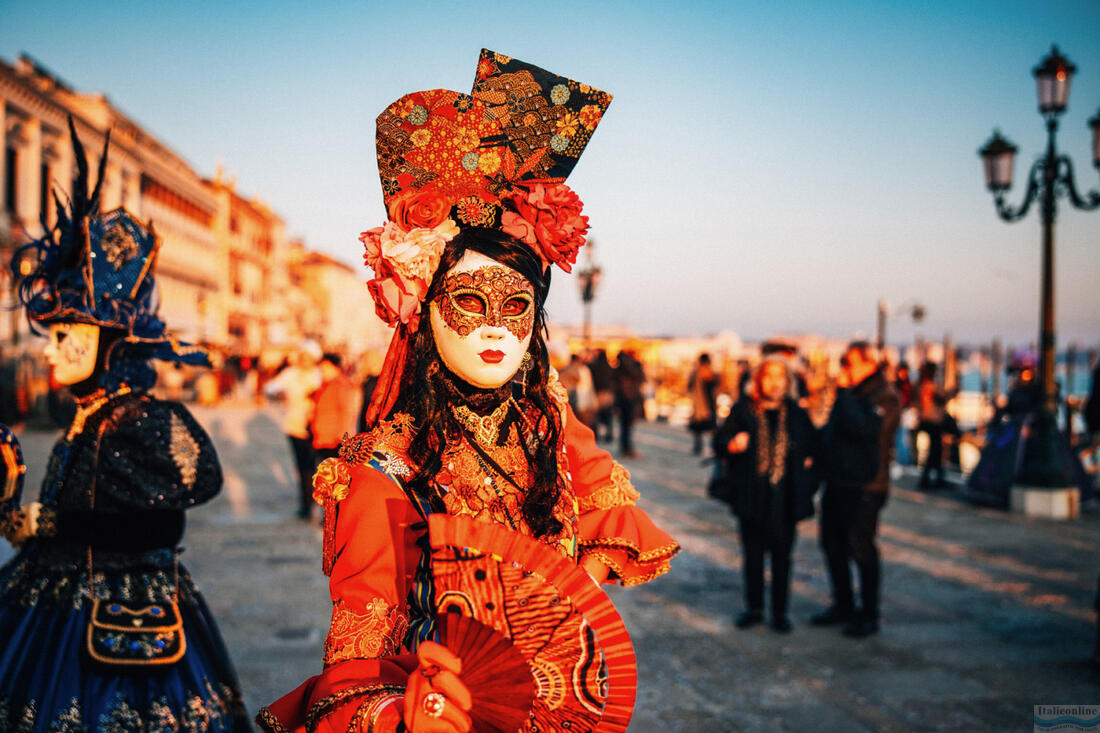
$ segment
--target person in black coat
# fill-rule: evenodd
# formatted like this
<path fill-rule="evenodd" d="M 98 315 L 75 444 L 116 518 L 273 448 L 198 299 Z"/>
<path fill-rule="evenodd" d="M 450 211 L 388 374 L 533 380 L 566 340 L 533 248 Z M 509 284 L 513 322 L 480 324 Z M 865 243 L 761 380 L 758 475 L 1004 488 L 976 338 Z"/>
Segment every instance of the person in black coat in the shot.
<path fill-rule="evenodd" d="M 844 624 L 844 635 L 860 638 L 878 631 L 881 564 L 875 540 L 880 513 L 887 500 L 895 434 L 900 418 L 900 399 L 885 377 L 867 342 L 852 342 L 844 355 L 835 401 L 822 435 L 822 451 L 819 463 L 825 483 L 821 509 L 820 535 L 831 582 L 833 601 L 831 607 L 811 618 L 813 625 Z M 855 611 L 850 562 L 855 562 L 859 572 L 861 608 Z"/>
<path fill-rule="evenodd" d="M 753 374 L 751 390 L 737 401 L 714 439 L 715 454 L 726 462 L 726 482 L 722 494 L 739 520 L 743 548 L 746 610 L 735 620 L 738 628 L 747 628 L 763 621 L 764 555 L 770 554 L 772 574 L 771 605 L 772 627 L 779 632 L 789 632 L 792 627 L 787 615 L 790 581 L 790 564 L 797 522 L 813 515 L 812 458 L 816 434 L 808 415 L 791 396 L 793 381 L 787 364 L 780 356 L 764 360 Z"/>

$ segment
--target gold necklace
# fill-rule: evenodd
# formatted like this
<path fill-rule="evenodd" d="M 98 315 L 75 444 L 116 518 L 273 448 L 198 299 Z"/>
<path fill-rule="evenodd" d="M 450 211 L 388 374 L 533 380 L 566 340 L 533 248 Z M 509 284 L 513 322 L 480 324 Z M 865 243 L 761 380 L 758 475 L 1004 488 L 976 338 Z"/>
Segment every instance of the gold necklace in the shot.
<path fill-rule="evenodd" d="M 487 446 L 495 445 L 498 438 L 500 429 L 509 408 L 509 402 L 505 401 L 490 414 L 483 416 L 478 415 L 464 405 L 452 406 L 452 413 L 455 417 L 474 437 L 481 444 Z"/>
<path fill-rule="evenodd" d="M 115 397 L 127 394 L 132 390 L 128 385 L 122 384 L 117 391 L 108 394 L 105 389 L 101 389 L 85 397 L 77 399 L 77 410 L 72 423 L 66 434 L 66 440 L 71 441 L 83 431 L 86 420 L 108 402 Z"/>

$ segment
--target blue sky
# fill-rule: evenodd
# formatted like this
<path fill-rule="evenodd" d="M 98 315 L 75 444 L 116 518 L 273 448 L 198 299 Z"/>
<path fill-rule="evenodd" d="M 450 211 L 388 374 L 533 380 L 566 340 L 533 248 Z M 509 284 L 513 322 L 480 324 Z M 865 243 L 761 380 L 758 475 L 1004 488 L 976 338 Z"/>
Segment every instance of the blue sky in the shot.
<path fill-rule="evenodd" d="M 818 332 L 841 337 L 874 330 L 875 303 L 883 296 L 896 305 L 918 298 L 929 310 L 921 333 L 930 338 L 1034 340 L 1038 321 L 1039 225 L 1037 211 L 1012 226 L 996 218 L 975 152 L 996 126 L 1019 146 L 1017 182 L 1045 143 L 1031 69 L 1055 42 L 1078 67 L 1058 143 L 1074 159 L 1079 190 L 1097 189 L 1100 178 L 1091 164 L 1087 119 L 1100 110 L 1100 5 L 1093 0 L 1057 2 L 738 2 L 374 3 L 13 3 L 0 0 L 0 56 L 10 62 L 25 50 L 79 90 L 100 91 L 208 176 L 221 161 L 243 192 L 266 200 L 309 245 L 359 265 L 358 232 L 384 220 L 374 155 L 374 116 L 408 91 L 438 87 L 468 91 L 480 47 L 488 47 L 610 91 L 616 98 L 569 182 L 585 202 L 605 279 L 594 308 L 596 322 L 621 323 L 648 334 L 702 334 L 728 328 L 748 339 L 779 332 Z M 1086 213 L 1061 206 L 1056 237 L 1058 339 L 1096 346 L 1100 340 L 1100 212 Z M 553 320 L 578 323 L 581 314 L 574 278 L 558 273 L 548 307 Z M 891 322 L 891 339 L 910 340 L 915 327 L 899 316 Z"/>

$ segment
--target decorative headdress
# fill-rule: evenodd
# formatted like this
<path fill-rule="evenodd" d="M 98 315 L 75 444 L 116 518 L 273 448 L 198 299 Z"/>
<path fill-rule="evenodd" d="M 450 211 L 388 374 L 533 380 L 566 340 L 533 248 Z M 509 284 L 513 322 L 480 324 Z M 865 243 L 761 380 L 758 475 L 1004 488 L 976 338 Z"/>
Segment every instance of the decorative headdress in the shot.
<path fill-rule="evenodd" d="M 149 358 L 204 365 L 210 363 L 204 350 L 178 342 L 167 335 L 164 322 L 159 319 L 157 293 L 153 271 L 161 240 L 123 207 L 101 215 L 99 211 L 99 198 L 110 138 L 107 134 L 94 188 L 89 193 L 89 170 L 85 153 L 70 117 L 69 125 L 78 172 L 67 207 L 54 191 L 57 220 L 51 229 L 43 218 L 44 236 L 17 249 L 9 266 L 19 282 L 19 296 L 33 331 L 41 332 L 41 325 L 61 322 L 90 324 L 123 332 L 121 340 L 114 345 L 107 371 L 131 361 L 135 374 L 114 376 L 137 386 L 149 378 L 151 370 L 140 368 Z M 21 267 L 29 262 L 33 269 L 23 277 Z"/>
<path fill-rule="evenodd" d="M 487 227 L 501 230 L 527 245 L 547 268 L 554 263 L 569 273 L 589 227 L 579 197 L 564 184 L 613 98 L 608 93 L 483 48 L 479 59 L 471 95 L 440 89 L 407 94 L 386 108 L 376 119 L 378 168 L 389 219 L 384 225 L 361 233 L 366 262 L 376 276 L 367 283 L 381 319 L 397 328 L 367 420 L 372 424 L 395 400 L 397 371 L 404 364 L 409 336 L 417 330 L 431 280 L 448 243 L 465 227 Z"/>

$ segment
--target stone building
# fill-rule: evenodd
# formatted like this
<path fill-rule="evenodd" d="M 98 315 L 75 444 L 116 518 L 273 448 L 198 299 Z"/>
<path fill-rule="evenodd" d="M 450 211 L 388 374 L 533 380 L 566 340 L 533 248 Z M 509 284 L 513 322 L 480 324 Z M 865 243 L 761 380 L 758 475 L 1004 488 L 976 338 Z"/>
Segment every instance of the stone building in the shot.
<path fill-rule="evenodd" d="M 77 170 L 66 123 L 71 115 L 93 169 L 98 165 L 107 129 L 111 131 L 111 143 L 101 196 L 101 209 L 107 212 L 122 205 L 142 221 L 150 221 L 162 241 L 156 270 L 162 317 L 181 340 L 210 344 L 230 354 L 256 355 L 266 351 L 278 356 L 295 347 L 307 335 L 318 339 L 326 347 L 354 355 L 388 343 L 389 332 L 376 316 L 364 283 L 365 274 L 328 256 L 308 251 L 300 242 L 291 248 L 283 219 L 256 197 L 245 197 L 219 172 L 211 179 L 204 179 L 184 159 L 110 103 L 106 95 L 80 92 L 25 54 L 12 65 L 0 59 L 0 131 L 4 132 L 3 163 L 0 172 L 0 280 L 0 329 L 0 349 L 14 344 L 19 352 L 26 348 L 27 325 L 15 303 L 14 284 L 6 265 L 16 247 L 42 234 L 42 223 L 54 224 L 53 190 L 65 200 Z"/>
<path fill-rule="evenodd" d="M 4 133 L 4 162 L 0 185 L 0 254 L 6 264 L 14 247 L 42 234 L 41 220 L 52 226 L 55 219 L 51 196 L 55 189 L 63 198 L 69 194 L 75 174 L 75 160 L 67 128 L 67 117 L 71 115 L 93 169 L 99 162 L 106 130 L 111 130 L 111 145 L 101 195 L 101 210 L 108 211 L 123 205 L 141 220 L 150 221 L 163 241 L 157 265 L 162 317 L 182 339 L 225 343 L 227 322 L 222 295 L 224 277 L 217 233 L 214 227 L 217 204 L 215 195 L 185 161 L 110 103 L 104 95 L 78 92 L 25 54 L 13 65 L 0 61 L 0 128 Z M 14 329 L 26 329 L 20 318 L 0 319 L 0 340 L 12 339 Z M 5 294 L 5 304 L 12 304 L 12 280 L 5 271 L 0 282 Z"/>
<path fill-rule="evenodd" d="M 284 221 L 257 198 L 246 199 L 237 192 L 234 181 L 225 181 L 220 169 L 214 179 L 205 181 L 207 188 L 214 194 L 217 204 L 214 227 L 222 244 L 219 252 L 223 262 L 227 340 L 224 345 L 232 354 L 257 355 L 266 347 L 286 345 L 297 341 L 300 336 L 290 317 L 289 298 L 285 297 L 290 284 L 287 266 L 288 247 Z"/>

